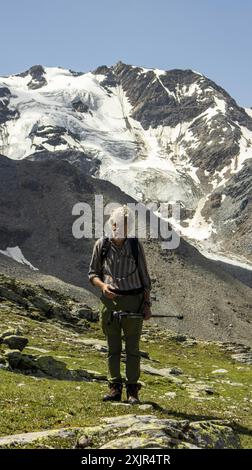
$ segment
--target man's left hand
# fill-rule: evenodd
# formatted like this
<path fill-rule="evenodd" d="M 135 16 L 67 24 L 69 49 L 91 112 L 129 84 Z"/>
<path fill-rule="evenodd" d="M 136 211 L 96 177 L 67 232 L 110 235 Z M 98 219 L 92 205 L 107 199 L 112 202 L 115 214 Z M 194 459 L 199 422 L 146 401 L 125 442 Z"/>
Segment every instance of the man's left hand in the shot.
<path fill-rule="evenodd" d="M 147 319 L 151 318 L 152 314 L 150 306 L 146 305 L 145 305 L 143 310 L 144 320 L 149 320 Z"/>

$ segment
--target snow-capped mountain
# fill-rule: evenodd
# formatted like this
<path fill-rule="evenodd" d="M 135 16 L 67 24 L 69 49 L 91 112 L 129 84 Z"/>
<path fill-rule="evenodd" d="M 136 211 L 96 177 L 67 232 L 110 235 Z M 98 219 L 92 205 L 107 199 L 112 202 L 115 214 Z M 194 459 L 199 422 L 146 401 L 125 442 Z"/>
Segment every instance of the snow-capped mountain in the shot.
<path fill-rule="evenodd" d="M 142 68 L 119 62 L 111 67 L 102 66 L 91 72 L 83 73 L 56 67 L 35 66 L 23 73 L 0 77 L 0 153 L 14 159 L 41 159 L 60 155 L 73 163 L 87 165 L 87 171 L 97 177 L 110 181 L 132 197 L 145 203 L 154 202 L 181 201 L 181 222 L 170 220 L 180 233 L 208 256 L 226 257 L 231 261 L 252 266 L 251 226 L 252 162 L 252 109 L 240 107 L 225 90 L 200 73 L 190 70 L 163 70 Z"/>

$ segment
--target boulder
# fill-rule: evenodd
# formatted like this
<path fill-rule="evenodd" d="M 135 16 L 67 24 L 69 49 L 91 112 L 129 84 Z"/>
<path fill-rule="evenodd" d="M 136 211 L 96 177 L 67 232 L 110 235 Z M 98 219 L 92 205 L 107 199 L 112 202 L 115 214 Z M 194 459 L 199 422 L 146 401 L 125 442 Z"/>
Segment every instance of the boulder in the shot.
<path fill-rule="evenodd" d="M 55 301 L 51 298 L 41 294 L 37 295 L 32 296 L 32 302 L 34 306 L 42 312 L 44 313 L 47 318 L 58 317 L 64 319 L 70 319 L 70 312 L 59 303 Z"/>
<path fill-rule="evenodd" d="M 70 371 L 66 368 L 66 364 L 62 361 L 59 361 L 55 359 L 51 356 L 39 356 L 35 359 L 35 363 L 38 369 L 42 371 L 44 374 L 61 379 L 69 379 L 71 376 Z"/>
<path fill-rule="evenodd" d="M 141 364 L 141 371 L 148 374 L 153 375 L 161 376 L 167 378 L 171 382 L 178 384 L 182 384 L 183 382 L 182 380 L 177 377 L 173 376 L 175 375 L 183 373 L 181 369 L 177 368 L 162 368 L 158 369 L 151 366 L 147 364 Z"/>
<path fill-rule="evenodd" d="M 12 301 L 26 308 L 27 307 L 31 306 L 31 304 L 27 299 L 23 298 L 23 296 L 11 289 L 2 285 L 0 285 L 0 296 L 4 298 L 5 299 Z"/>
<path fill-rule="evenodd" d="M 32 356 L 24 354 L 21 353 L 20 350 L 12 350 L 8 351 L 8 349 L 5 353 L 5 356 L 11 369 L 17 369 L 23 371 L 28 371 L 33 372 L 37 370 L 37 366 Z"/>
<path fill-rule="evenodd" d="M 94 321 L 94 322 L 98 321 L 99 317 L 99 315 L 98 311 L 95 311 L 87 305 L 85 304 L 78 304 L 72 308 L 71 313 L 74 317 L 75 316 L 80 319 L 85 319 L 89 321 Z"/>
<path fill-rule="evenodd" d="M 8 336 L 4 336 L 2 343 L 6 345 L 11 349 L 22 351 L 28 343 L 28 339 L 22 336 L 12 335 Z"/>

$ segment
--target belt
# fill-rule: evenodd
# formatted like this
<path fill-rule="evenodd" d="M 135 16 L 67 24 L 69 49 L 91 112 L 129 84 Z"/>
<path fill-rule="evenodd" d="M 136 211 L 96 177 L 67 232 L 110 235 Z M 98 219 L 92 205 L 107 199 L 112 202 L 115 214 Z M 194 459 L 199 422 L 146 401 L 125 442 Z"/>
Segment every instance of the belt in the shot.
<path fill-rule="evenodd" d="M 110 290 L 115 293 L 121 295 L 135 295 L 144 291 L 144 287 L 140 287 L 138 288 L 127 290 L 113 289 L 111 288 Z"/>

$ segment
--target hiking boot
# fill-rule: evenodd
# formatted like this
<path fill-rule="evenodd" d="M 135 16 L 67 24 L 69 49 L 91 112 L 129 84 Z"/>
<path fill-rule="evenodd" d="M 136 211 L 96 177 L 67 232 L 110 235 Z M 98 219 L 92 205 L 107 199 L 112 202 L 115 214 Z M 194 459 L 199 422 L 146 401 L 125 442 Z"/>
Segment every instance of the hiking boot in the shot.
<path fill-rule="evenodd" d="M 103 396 L 103 401 L 121 401 L 122 391 L 122 387 L 123 387 L 122 383 L 109 383 L 109 387 L 110 389 L 109 393 Z"/>
<path fill-rule="evenodd" d="M 132 404 L 136 404 L 140 402 L 138 395 L 138 392 L 141 388 L 142 387 L 140 383 L 136 383 L 138 384 L 126 384 L 126 389 L 127 399 L 128 403 Z"/>

